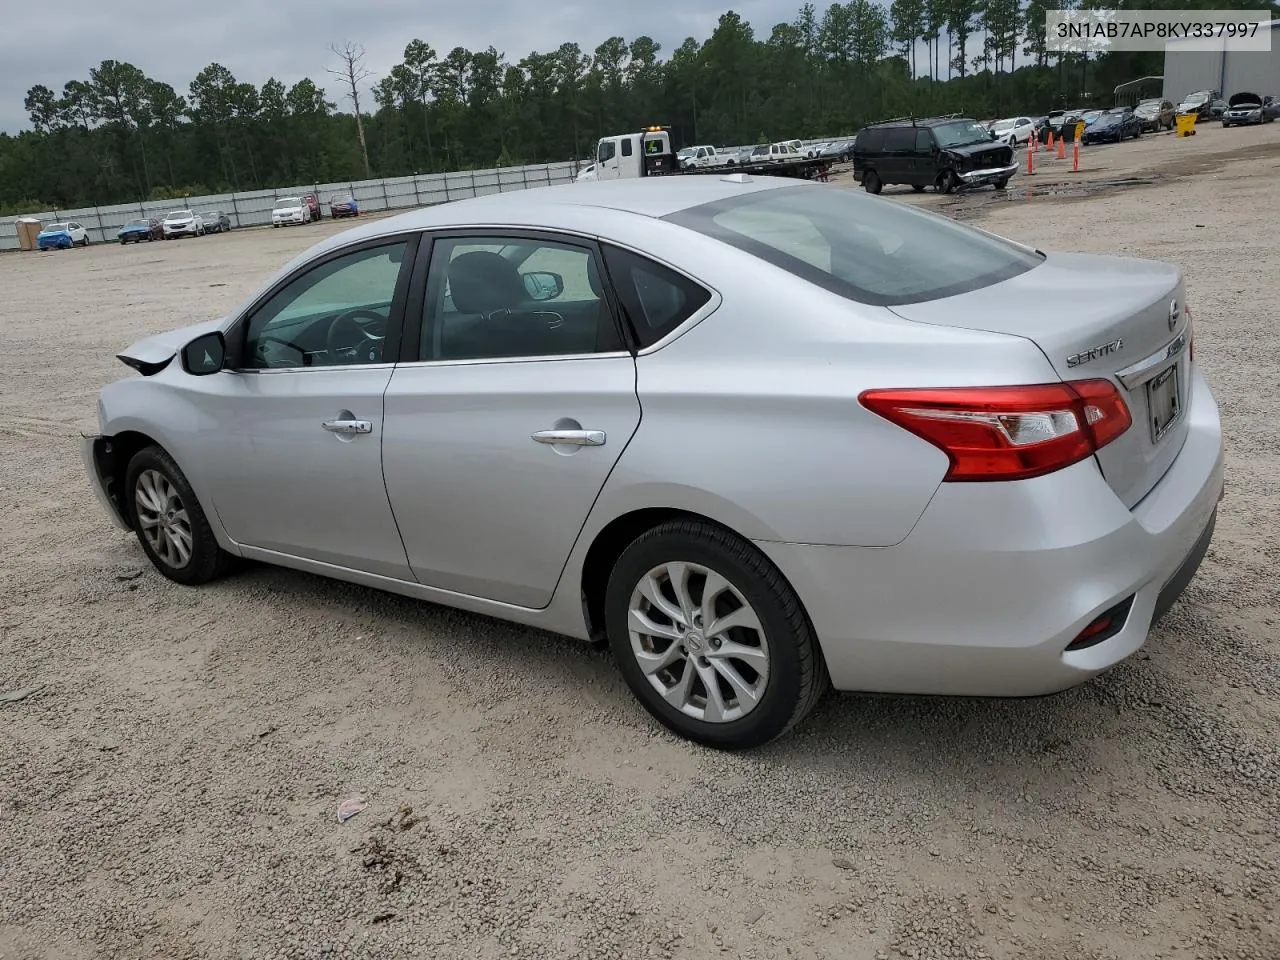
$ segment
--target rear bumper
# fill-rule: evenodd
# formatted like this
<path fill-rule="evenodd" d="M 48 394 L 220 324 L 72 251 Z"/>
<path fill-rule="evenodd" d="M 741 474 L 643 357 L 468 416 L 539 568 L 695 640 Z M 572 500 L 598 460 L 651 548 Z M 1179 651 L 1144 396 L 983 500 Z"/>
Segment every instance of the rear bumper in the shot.
<path fill-rule="evenodd" d="M 1140 649 L 1154 621 L 1170 607 L 1192 579 L 1208 547 L 1223 486 L 1222 438 L 1217 406 L 1197 371 L 1187 412 L 1189 431 L 1181 451 L 1159 483 L 1130 512 L 1109 488 L 1093 459 L 1048 476 L 1009 484 L 943 484 L 909 536 L 895 547 L 861 548 L 758 542 L 793 584 L 813 622 L 836 689 L 903 693 L 990 696 L 1034 696 L 1067 689 L 1108 669 Z M 1099 643 L 1076 650 L 1065 649 L 1098 615 L 1132 597 L 1123 628 Z"/>
<path fill-rule="evenodd" d="M 985 168 L 978 170 L 966 172 L 957 172 L 957 175 L 964 184 L 969 186 L 984 185 L 1008 178 L 1017 173 L 1019 168 L 1016 163 L 1007 166 L 995 168 Z"/>

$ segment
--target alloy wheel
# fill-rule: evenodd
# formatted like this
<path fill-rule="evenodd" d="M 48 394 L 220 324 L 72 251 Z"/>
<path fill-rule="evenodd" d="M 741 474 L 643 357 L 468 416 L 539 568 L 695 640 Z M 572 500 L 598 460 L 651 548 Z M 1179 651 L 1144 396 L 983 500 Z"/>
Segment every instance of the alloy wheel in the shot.
<path fill-rule="evenodd" d="M 190 519 L 176 488 L 165 475 L 155 469 L 148 469 L 139 474 L 135 487 L 135 508 L 140 529 L 155 554 L 165 563 L 175 569 L 181 569 L 189 563 L 192 556 L 193 538 Z"/>
<path fill-rule="evenodd" d="M 770 673 L 770 651 L 761 620 L 740 591 L 714 570 L 696 563 L 668 562 L 649 570 L 634 587 L 627 609 L 627 626 L 631 650 L 646 679 L 668 704 L 691 718 L 711 723 L 728 723 L 745 717 L 758 706 L 767 689 Z"/>

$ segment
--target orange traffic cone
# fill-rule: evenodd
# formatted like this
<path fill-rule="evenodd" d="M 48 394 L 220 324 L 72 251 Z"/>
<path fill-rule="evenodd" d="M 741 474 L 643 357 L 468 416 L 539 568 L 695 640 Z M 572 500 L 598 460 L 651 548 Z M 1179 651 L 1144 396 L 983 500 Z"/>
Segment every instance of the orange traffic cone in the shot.
<path fill-rule="evenodd" d="M 1073 167 L 1072 165 L 1073 172 L 1079 172 L 1080 142 L 1078 139 L 1073 142 Z"/>
<path fill-rule="evenodd" d="M 1060 137 L 1058 141 L 1057 159 L 1065 159 L 1065 137 Z"/>
<path fill-rule="evenodd" d="M 1025 173 L 1029 176 L 1034 174 L 1034 154 L 1030 139 L 1028 142 L 1026 156 L 1026 169 Z"/>
<path fill-rule="evenodd" d="M 1051 127 L 1048 132 L 1047 142 L 1046 146 L 1048 150 L 1053 150 L 1054 146 L 1054 133 Z"/>

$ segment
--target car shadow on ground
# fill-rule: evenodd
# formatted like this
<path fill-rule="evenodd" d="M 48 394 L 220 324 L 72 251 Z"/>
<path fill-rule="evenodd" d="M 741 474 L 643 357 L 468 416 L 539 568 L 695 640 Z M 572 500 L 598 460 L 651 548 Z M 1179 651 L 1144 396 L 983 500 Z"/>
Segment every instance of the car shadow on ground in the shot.
<path fill-rule="evenodd" d="M 1150 694 L 1142 688 L 1145 652 L 1100 678 L 1061 693 L 1038 698 L 996 699 L 829 693 L 804 722 L 786 736 L 760 749 L 734 754 L 704 751 L 659 728 L 626 689 L 608 648 L 492 618 L 287 569 L 249 563 L 216 587 L 233 593 L 248 587 L 280 596 L 286 603 L 340 619 L 346 612 L 408 643 L 411 656 L 447 660 L 455 689 L 462 695 L 487 688 L 496 674 L 538 679 L 514 690 L 506 700 L 534 697 L 519 710 L 569 717 L 597 737 L 609 737 L 611 728 L 623 727 L 629 736 L 646 735 L 674 749 L 700 751 L 731 769 L 785 768 L 825 780 L 856 781 L 869 769 L 892 772 L 893 778 L 913 778 L 1017 791 L 1054 791 L 1097 761 L 1132 732 L 1132 710 L 1142 709 Z"/>

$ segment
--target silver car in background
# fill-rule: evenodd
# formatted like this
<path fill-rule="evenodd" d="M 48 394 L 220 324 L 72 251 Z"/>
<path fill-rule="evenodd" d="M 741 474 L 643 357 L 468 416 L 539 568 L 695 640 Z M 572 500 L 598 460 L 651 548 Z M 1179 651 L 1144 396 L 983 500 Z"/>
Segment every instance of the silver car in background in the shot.
<path fill-rule="evenodd" d="M 922 210 L 835 186 L 729 174 L 548 187 L 446 204 L 363 225 L 323 241 L 286 266 L 228 318 L 144 339 L 119 354 L 138 374 L 101 389 L 99 435 L 84 438 L 85 466 L 103 505 L 169 579 L 203 584 L 241 557 L 308 571 L 609 644 L 631 690 L 660 723 L 700 743 L 732 749 L 765 743 L 799 722 L 826 690 L 1009 696 L 1048 694 L 1085 681 L 1134 653 L 1195 572 L 1211 538 L 1224 476 L 1218 408 L 1195 362 L 1182 273 L 1166 263 L 1038 251 Z"/>

